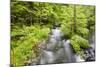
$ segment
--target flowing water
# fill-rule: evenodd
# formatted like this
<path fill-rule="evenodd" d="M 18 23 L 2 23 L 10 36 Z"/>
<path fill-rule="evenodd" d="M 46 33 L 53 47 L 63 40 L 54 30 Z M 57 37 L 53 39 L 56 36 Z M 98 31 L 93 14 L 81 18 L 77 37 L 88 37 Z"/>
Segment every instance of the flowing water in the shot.
<path fill-rule="evenodd" d="M 41 51 L 41 55 L 38 63 L 36 64 L 46 64 L 61 63 L 65 63 L 76 62 L 80 62 L 85 61 L 94 60 L 94 56 L 95 58 L 94 53 L 94 49 L 95 51 L 94 44 L 94 40 L 93 39 L 89 41 L 92 41 L 90 45 L 91 45 L 91 48 L 85 50 L 86 55 L 85 59 L 83 59 L 79 56 L 81 55 L 77 55 L 74 53 L 70 44 L 70 40 L 62 39 L 63 34 L 60 30 L 59 27 L 54 28 L 56 29 L 52 29 L 51 34 L 49 38 L 47 43 L 46 44 L 46 49 L 42 49 Z M 91 59 L 88 59 L 89 58 Z"/>
<path fill-rule="evenodd" d="M 86 49 L 85 51 L 86 55 L 86 59 L 84 60 L 89 61 L 95 61 L 95 33 L 94 32 L 90 34 L 89 38 L 90 48 Z"/>

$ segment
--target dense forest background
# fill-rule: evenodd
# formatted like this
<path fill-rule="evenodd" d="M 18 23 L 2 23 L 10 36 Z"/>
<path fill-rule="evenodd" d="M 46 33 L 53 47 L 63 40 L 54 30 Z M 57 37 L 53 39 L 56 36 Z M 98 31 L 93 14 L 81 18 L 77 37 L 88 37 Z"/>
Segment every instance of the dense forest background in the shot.
<path fill-rule="evenodd" d="M 95 31 L 95 6 L 83 5 L 65 4 L 50 3 L 34 2 L 28 2 L 15 1 L 11 2 L 11 64 L 14 65 L 24 65 L 28 60 L 32 58 L 32 59 L 36 59 L 39 55 L 40 53 L 39 48 L 39 44 L 48 39 L 49 35 L 50 32 L 54 25 L 60 25 L 60 28 L 63 33 L 65 38 L 70 39 L 71 43 L 72 48 L 73 46 L 73 51 L 77 54 L 84 56 L 84 49 L 89 48 L 89 35 Z"/>

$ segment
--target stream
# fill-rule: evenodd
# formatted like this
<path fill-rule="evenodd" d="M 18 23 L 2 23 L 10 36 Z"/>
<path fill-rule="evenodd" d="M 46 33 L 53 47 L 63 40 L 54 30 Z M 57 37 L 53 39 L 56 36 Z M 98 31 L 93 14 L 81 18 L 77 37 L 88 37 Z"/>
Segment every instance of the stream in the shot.
<path fill-rule="evenodd" d="M 64 63 L 71 63 L 88 61 L 94 61 L 95 59 L 95 43 L 94 40 L 95 42 L 94 38 L 94 34 L 91 35 L 89 39 L 90 43 L 90 45 L 91 47 L 85 50 L 85 58 L 83 59 L 79 56 L 81 55 L 77 55 L 74 53 L 70 44 L 70 40 L 64 39 L 62 39 L 63 34 L 60 30 L 59 27 L 57 27 L 53 29 L 52 28 L 50 36 L 46 45 L 46 49 L 41 49 L 41 54 L 40 58 L 39 58 L 37 63 L 35 64 L 33 63 L 32 65 L 38 65 L 45 64 L 49 64 Z"/>

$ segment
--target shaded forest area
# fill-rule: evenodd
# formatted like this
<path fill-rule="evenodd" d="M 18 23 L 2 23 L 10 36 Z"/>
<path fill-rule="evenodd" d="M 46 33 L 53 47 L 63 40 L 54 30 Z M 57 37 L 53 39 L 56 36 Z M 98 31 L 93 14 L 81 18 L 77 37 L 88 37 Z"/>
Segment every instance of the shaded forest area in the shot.
<path fill-rule="evenodd" d="M 95 31 L 95 6 L 83 5 L 64 4 L 51 3 L 33 2 L 25 2 L 17 1 L 15 2 L 11 2 L 11 65 L 26 65 L 24 64 L 29 62 L 27 61 L 30 59 L 35 59 L 39 57 L 41 51 L 39 49 L 40 46 L 38 45 L 40 44 L 44 41 L 46 41 L 49 37 L 50 32 L 54 25 L 60 25 L 60 28 L 61 30 L 64 34 L 64 38 L 70 39 L 71 43 L 72 48 L 73 46 L 73 51 L 77 54 L 81 55 L 82 57 L 84 54 L 84 49 L 89 48 L 89 35 L 93 32 Z"/>

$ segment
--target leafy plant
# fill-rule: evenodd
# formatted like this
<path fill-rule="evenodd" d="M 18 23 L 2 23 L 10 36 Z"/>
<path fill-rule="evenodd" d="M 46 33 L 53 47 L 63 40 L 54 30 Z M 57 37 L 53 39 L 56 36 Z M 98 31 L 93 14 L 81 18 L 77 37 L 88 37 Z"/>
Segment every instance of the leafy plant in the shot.
<path fill-rule="evenodd" d="M 75 52 L 78 53 L 82 51 L 82 50 L 90 47 L 89 44 L 88 40 L 85 39 L 80 36 L 76 35 L 72 36 L 71 40 L 71 44 Z"/>

